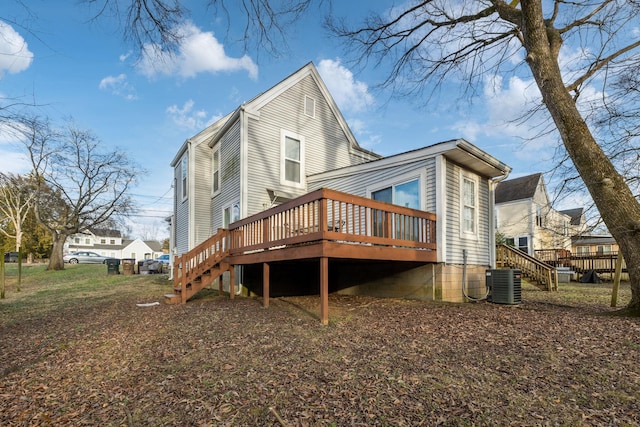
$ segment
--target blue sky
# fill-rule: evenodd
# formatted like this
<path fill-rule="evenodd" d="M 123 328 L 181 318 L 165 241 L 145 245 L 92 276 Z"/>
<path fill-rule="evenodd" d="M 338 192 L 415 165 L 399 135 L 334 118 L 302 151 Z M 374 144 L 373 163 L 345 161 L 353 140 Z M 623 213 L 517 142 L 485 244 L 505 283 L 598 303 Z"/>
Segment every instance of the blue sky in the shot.
<path fill-rule="evenodd" d="M 189 4 L 192 16 L 180 26 L 186 36 L 179 57 L 162 61 L 157 58 L 136 58 L 130 46 L 123 39 L 119 22 L 106 18 L 93 23 L 91 10 L 71 0 L 28 0 L 30 14 L 23 6 L 11 0 L 0 10 L 0 97 L 22 99 L 40 104 L 40 112 L 58 120 L 71 117 L 80 128 L 92 130 L 109 148 L 120 147 L 145 168 L 146 172 L 133 192 L 142 214 L 130 221 L 133 236 L 163 238 L 169 234 L 162 219 L 170 214 L 172 195 L 172 171 L 169 165 L 177 150 L 186 139 L 246 101 L 269 88 L 310 61 L 315 63 L 361 145 L 382 155 L 390 155 L 462 136 L 514 168 L 511 177 L 547 170 L 555 139 L 542 140 L 534 144 L 522 144 L 521 140 L 534 130 L 517 126 L 512 122 L 522 110 L 523 100 L 536 98 L 538 94 L 528 76 L 492 79 L 471 101 L 460 102 L 454 86 L 446 88 L 425 107 L 423 99 L 394 100 L 388 93 L 375 89 L 387 70 L 383 67 L 351 68 L 343 47 L 322 30 L 320 13 L 312 13 L 290 31 L 288 55 L 278 58 L 243 50 L 243 46 L 226 38 L 240 30 L 232 25 L 227 34 L 227 21 L 214 16 L 213 11 Z M 0 128 L 0 171 L 26 172 L 27 164 L 13 141 Z M 338 13 L 358 19 L 373 3 L 378 7 L 390 7 L 392 3 L 363 0 L 338 5 Z"/>

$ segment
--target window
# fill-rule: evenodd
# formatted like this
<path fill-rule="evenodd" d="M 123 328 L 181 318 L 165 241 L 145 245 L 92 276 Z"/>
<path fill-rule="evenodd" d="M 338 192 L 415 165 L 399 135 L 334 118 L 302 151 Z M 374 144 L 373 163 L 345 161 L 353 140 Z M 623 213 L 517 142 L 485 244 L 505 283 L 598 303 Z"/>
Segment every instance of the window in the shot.
<path fill-rule="evenodd" d="M 590 254 L 590 247 L 588 246 L 577 246 L 577 253 L 580 255 Z"/>
<path fill-rule="evenodd" d="M 182 159 L 181 164 L 181 192 L 182 200 L 186 199 L 188 194 L 187 189 L 188 179 L 187 181 L 188 163 L 187 158 L 185 153 L 185 155 Z"/>
<path fill-rule="evenodd" d="M 519 237 L 518 240 L 518 249 L 523 252 L 528 254 L 529 252 L 528 237 L 524 236 L 526 237 Z"/>
<path fill-rule="evenodd" d="M 372 199 L 394 204 L 413 209 L 420 209 L 420 179 L 414 179 L 406 182 L 389 186 L 372 192 L 371 197 Z M 413 240 L 418 234 L 419 225 L 418 221 L 409 216 L 396 215 L 395 219 L 393 236 L 398 239 Z M 375 236 L 385 236 L 385 219 L 384 212 L 377 210 L 373 210 L 373 231 Z"/>
<path fill-rule="evenodd" d="M 115 239 L 111 239 L 110 242 L 110 244 L 116 244 L 115 241 Z"/>
<path fill-rule="evenodd" d="M 85 240 L 85 244 L 88 245 L 92 244 L 91 243 L 91 239 L 90 238 L 86 238 Z"/>
<path fill-rule="evenodd" d="M 597 248 L 597 254 L 600 255 L 610 254 L 612 251 L 612 249 L 611 245 L 598 245 Z"/>
<path fill-rule="evenodd" d="M 414 209 L 420 209 L 420 202 L 419 179 L 415 179 L 404 183 L 394 185 L 375 191 L 371 192 L 371 198 L 375 200 L 386 202 Z"/>
<path fill-rule="evenodd" d="M 102 244 L 106 244 L 106 239 L 101 239 L 100 242 Z"/>
<path fill-rule="evenodd" d="M 223 210 L 223 228 L 227 228 L 230 224 L 239 220 L 240 218 L 240 204 L 238 200 L 230 205 L 226 206 Z"/>
<path fill-rule="evenodd" d="M 80 243 L 80 239 L 79 237 L 75 237 L 74 239 L 74 243 L 78 244 Z"/>
<path fill-rule="evenodd" d="M 213 150 L 212 169 L 212 185 L 213 195 L 217 194 L 220 190 L 220 149 L 219 145 Z"/>
<path fill-rule="evenodd" d="M 529 253 L 528 240 L 529 240 L 527 236 L 523 236 L 525 237 L 511 238 L 505 238 L 505 243 L 509 246 L 516 248 L 521 251 L 528 254 Z"/>
<path fill-rule="evenodd" d="M 476 181 L 467 177 L 463 177 L 462 184 L 462 231 L 464 235 L 476 235 L 477 231 L 477 194 Z"/>
<path fill-rule="evenodd" d="M 543 227 L 544 225 L 544 220 L 543 216 L 542 209 L 540 206 L 536 206 L 536 225 L 540 227 Z"/>
<path fill-rule="evenodd" d="M 281 137 L 281 184 L 304 188 L 304 183 L 305 164 L 304 159 L 304 137 L 282 130 Z"/>
<path fill-rule="evenodd" d="M 304 107 L 304 114 L 310 117 L 315 117 L 315 99 L 312 98 L 308 96 L 305 96 Z"/>

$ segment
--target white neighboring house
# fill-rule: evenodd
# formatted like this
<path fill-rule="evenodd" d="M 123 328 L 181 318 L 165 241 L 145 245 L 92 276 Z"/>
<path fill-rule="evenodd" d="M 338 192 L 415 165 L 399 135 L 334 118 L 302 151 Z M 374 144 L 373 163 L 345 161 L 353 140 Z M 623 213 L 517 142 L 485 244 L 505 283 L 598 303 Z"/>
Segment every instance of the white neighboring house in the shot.
<path fill-rule="evenodd" d="M 495 210 L 496 230 L 504 236 L 507 244 L 531 255 L 540 250 L 565 250 L 570 251 L 572 247 L 572 237 L 585 232 L 585 222 L 582 208 L 578 208 L 562 211 L 555 210 L 551 205 L 542 174 L 537 173 L 517 178 L 503 181 L 496 187 L 495 202 Z"/>
<path fill-rule="evenodd" d="M 92 251 L 104 256 L 120 259 L 125 258 L 135 258 L 136 262 L 148 259 L 155 259 L 163 254 L 162 248 L 160 243 L 156 241 L 144 241 L 140 239 L 128 240 L 123 239 L 120 230 L 102 229 L 93 229 L 82 233 L 78 233 L 67 238 L 64 251 L 66 253 L 70 253 L 78 251 Z"/>

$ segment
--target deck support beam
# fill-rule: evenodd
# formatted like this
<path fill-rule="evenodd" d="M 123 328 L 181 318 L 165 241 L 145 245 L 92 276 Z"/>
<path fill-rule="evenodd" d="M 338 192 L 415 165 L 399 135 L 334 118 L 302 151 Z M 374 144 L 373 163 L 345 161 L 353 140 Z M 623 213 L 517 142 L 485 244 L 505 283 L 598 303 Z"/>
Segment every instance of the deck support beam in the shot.
<path fill-rule="evenodd" d="M 230 277 L 229 291 L 230 297 L 233 300 L 235 296 L 235 269 L 233 265 L 229 267 Z"/>
<path fill-rule="evenodd" d="M 328 257 L 321 257 L 320 260 L 320 318 L 322 325 L 328 325 Z"/>
<path fill-rule="evenodd" d="M 270 282 L 269 284 L 270 267 L 268 263 L 263 263 L 263 307 L 268 309 L 269 305 L 269 290 Z"/>

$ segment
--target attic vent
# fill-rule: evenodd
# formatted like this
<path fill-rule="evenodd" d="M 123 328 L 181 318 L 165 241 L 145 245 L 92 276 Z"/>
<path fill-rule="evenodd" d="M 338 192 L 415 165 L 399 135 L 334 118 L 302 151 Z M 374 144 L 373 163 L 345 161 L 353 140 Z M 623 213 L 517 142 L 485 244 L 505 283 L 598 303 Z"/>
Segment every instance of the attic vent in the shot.
<path fill-rule="evenodd" d="M 305 96 L 304 111 L 305 115 L 312 117 L 312 118 L 315 117 L 315 99 L 312 98 L 308 96 Z"/>

